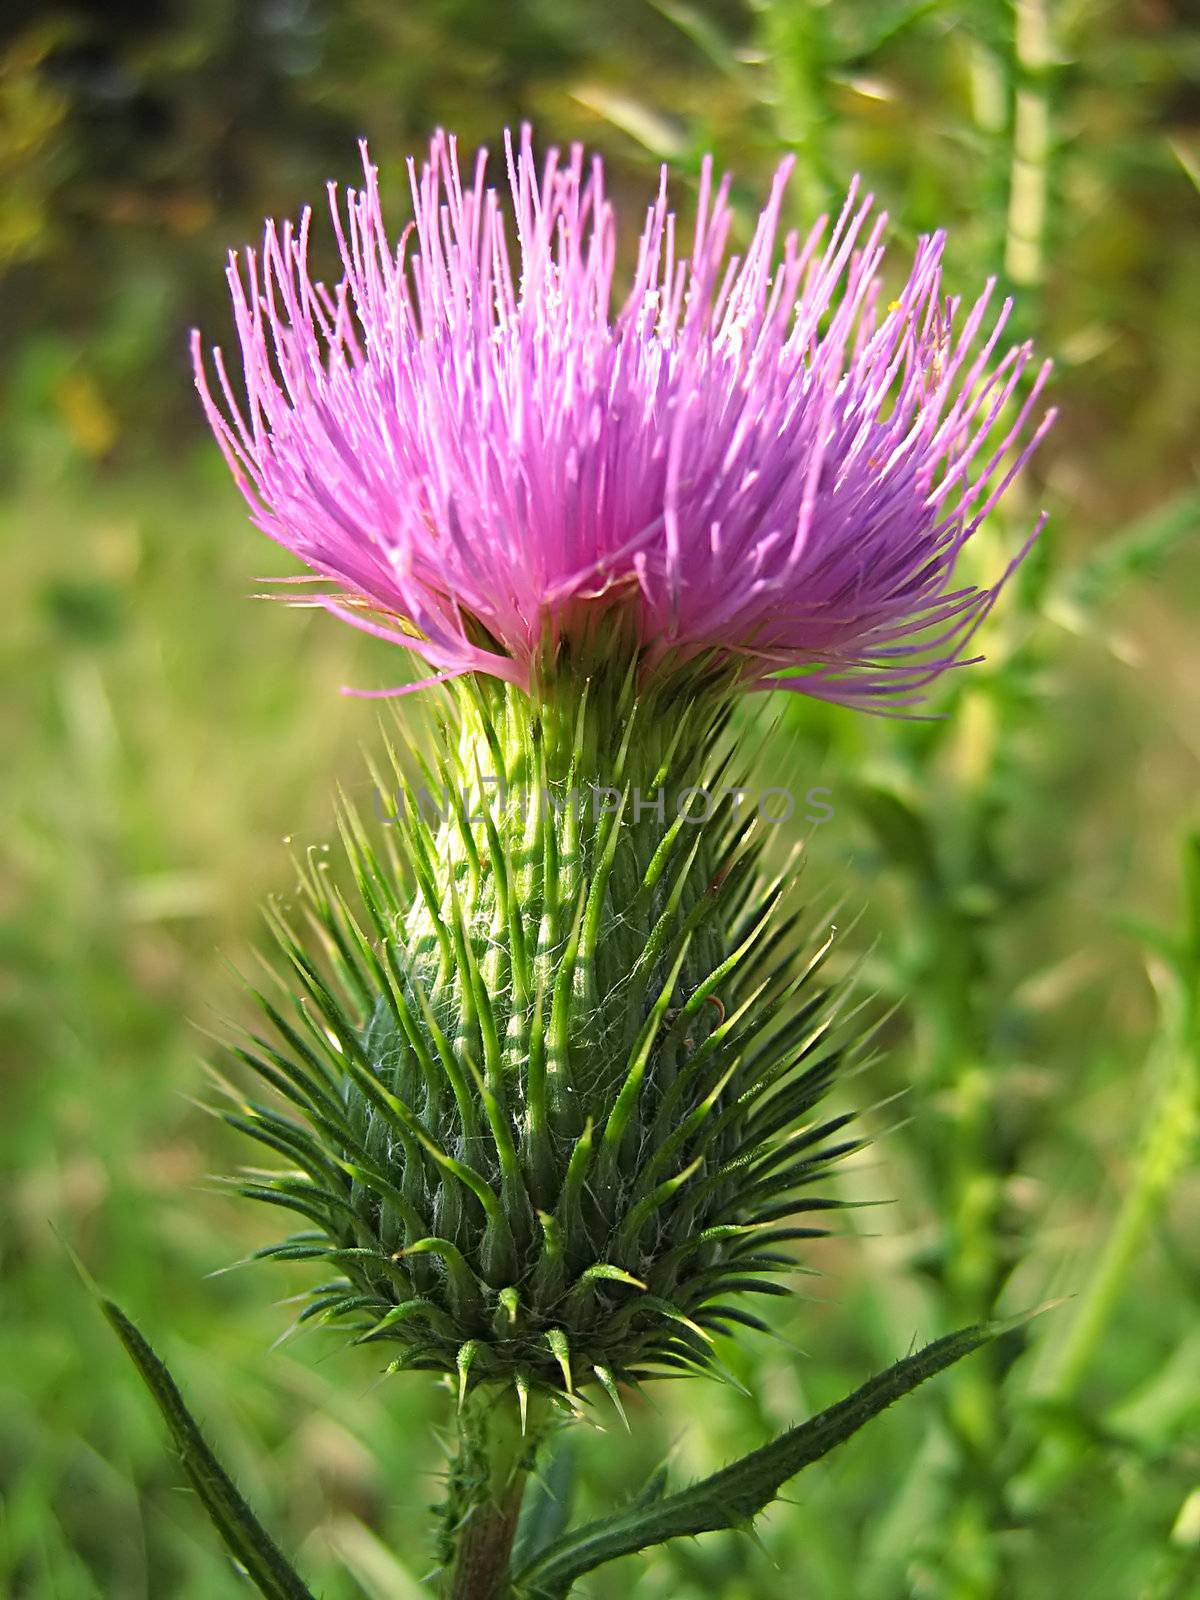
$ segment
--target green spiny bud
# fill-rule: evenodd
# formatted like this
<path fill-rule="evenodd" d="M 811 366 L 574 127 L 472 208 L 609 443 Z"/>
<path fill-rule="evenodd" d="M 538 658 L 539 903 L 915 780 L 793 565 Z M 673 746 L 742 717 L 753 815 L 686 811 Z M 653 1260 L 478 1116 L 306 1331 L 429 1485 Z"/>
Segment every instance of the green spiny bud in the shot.
<path fill-rule="evenodd" d="M 838 1138 L 846 1119 L 811 1121 L 845 1051 L 831 1017 L 836 996 L 820 974 L 828 938 L 798 963 L 780 881 L 765 877 L 762 822 L 731 804 L 728 685 L 697 670 L 644 687 L 600 649 L 593 658 L 545 670 L 533 694 L 479 679 L 461 681 L 432 766 L 390 751 L 393 782 L 376 834 L 347 806 L 341 832 L 355 887 L 343 893 L 321 861 L 303 871 L 304 930 L 273 916 L 293 1003 L 282 1009 L 262 998 L 271 1033 L 240 1053 L 288 1104 L 284 1110 L 242 1105 L 230 1120 L 285 1156 L 298 1170 L 245 1182 L 244 1192 L 300 1213 L 311 1227 L 262 1255 L 324 1262 L 337 1276 L 314 1289 L 303 1316 L 348 1324 L 360 1341 L 388 1341 L 401 1366 L 445 1373 L 462 1400 L 479 1385 L 514 1385 L 522 1405 L 539 1392 L 571 1397 L 596 1385 L 618 1403 L 618 1385 L 668 1371 L 712 1369 L 714 1333 L 765 1326 L 733 1299 L 786 1291 L 774 1280 L 792 1264 L 779 1245 L 821 1231 L 794 1219 L 834 1204 L 811 1190 L 849 1143 Z"/>

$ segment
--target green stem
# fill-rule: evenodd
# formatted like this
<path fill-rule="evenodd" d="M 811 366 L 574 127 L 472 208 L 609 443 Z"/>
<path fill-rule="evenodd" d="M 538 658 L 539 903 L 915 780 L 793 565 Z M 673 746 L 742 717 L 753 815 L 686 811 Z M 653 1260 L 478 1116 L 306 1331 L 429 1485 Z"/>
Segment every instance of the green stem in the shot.
<path fill-rule="evenodd" d="M 444 1600 L 503 1600 L 510 1592 L 510 1557 L 528 1478 L 538 1443 L 537 1418 L 523 1417 L 513 1390 L 476 1390 L 459 1412 L 459 1448 L 451 1470 L 443 1538 Z"/>
<path fill-rule="evenodd" d="M 1170 1038 L 1160 1057 L 1152 1063 L 1150 1107 L 1133 1181 L 1122 1202 L 1094 1270 L 1081 1296 L 1075 1315 L 1048 1380 L 1038 1386 L 1038 1393 L 1064 1403 L 1076 1398 L 1094 1354 L 1104 1336 L 1129 1277 L 1178 1174 L 1187 1167 L 1199 1125 L 1196 1058 L 1183 1042 Z"/>
<path fill-rule="evenodd" d="M 1132 1182 L 1120 1206 L 1061 1346 L 1030 1385 L 1033 1398 L 1068 1406 L 1075 1401 L 1124 1295 L 1129 1294 L 1129 1281 L 1176 1180 L 1193 1159 L 1200 1122 L 1200 993 L 1193 968 L 1185 965 L 1178 980 L 1165 978 L 1159 1001 L 1163 1009 L 1162 1032 L 1149 1061 L 1145 1097 L 1148 1107 Z M 1035 1510 L 1078 1465 L 1078 1448 L 1075 1441 L 1064 1435 L 1044 1438 L 1017 1485 L 1014 1500 L 1023 1513 Z"/>
<path fill-rule="evenodd" d="M 762 0 L 757 34 L 761 50 L 770 75 L 769 108 L 779 142 L 797 156 L 799 198 L 807 214 L 814 215 L 826 204 L 832 188 L 826 149 L 831 118 L 827 85 L 830 67 L 829 30 L 822 5 L 803 0 Z"/>
<path fill-rule="evenodd" d="M 1044 273 L 1044 241 L 1048 206 L 1052 124 L 1048 84 L 1053 65 L 1049 9 L 1044 0 L 1017 0 L 1015 11 L 1014 63 L 1018 77 L 1014 113 L 1005 267 L 1014 284 L 1037 285 Z"/>
<path fill-rule="evenodd" d="M 994 1137 L 996 1069 L 985 1065 L 988 1040 L 986 997 L 991 974 L 986 927 L 959 910 L 955 891 L 981 859 L 998 730 L 984 703 L 972 696 L 963 708 L 955 754 L 957 801 L 953 833 L 948 832 L 933 903 L 926 908 L 931 941 L 924 993 L 931 1031 L 929 1056 L 946 1115 L 939 1195 L 946 1236 L 945 1290 L 955 1319 L 987 1320 L 992 1315 L 1003 1273 L 998 1237 L 1003 1172 Z M 954 1551 L 957 1577 L 948 1592 L 956 1600 L 991 1600 L 1004 1590 L 1004 1574 L 994 1530 L 1002 1518 L 1003 1483 L 996 1466 L 1001 1441 L 1003 1397 L 997 1363 L 987 1355 L 951 1377 L 946 1414 L 956 1446 L 952 1501 L 945 1509 L 948 1548 Z"/>

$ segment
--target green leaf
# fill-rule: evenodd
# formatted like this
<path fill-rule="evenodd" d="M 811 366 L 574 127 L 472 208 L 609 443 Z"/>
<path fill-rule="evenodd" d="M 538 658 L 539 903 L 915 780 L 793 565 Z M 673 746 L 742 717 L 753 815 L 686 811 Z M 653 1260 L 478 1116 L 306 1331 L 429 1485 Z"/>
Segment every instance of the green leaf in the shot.
<path fill-rule="evenodd" d="M 1030 1319 L 1024 1316 L 1006 1322 L 968 1327 L 936 1341 L 877 1375 L 848 1397 L 723 1470 L 682 1491 L 586 1525 L 571 1532 L 516 1575 L 515 1592 L 523 1600 L 562 1600 L 580 1577 L 606 1562 L 677 1538 L 722 1529 L 747 1528 L 790 1478 L 834 1449 L 904 1394 L 990 1341 Z"/>
<path fill-rule="evenodd" d="M 1189 489 L 1155 507 L 1106 541 L 1090 559 L 1082 562 L 1067 575 L 1056 599 L 1085 610 L 1094 608 L 1110 600 L 1126 582 L 1153 576 L 1183 542 L 1192 538 L 1200 524 L 1200 490 Z"/>
<path fill-rule="evenodd" d="M 528 1564 L 563 1534 L 569 1516 L 576 1475 L 574 1440 L 563 1432 L 553 1439 L 547 1451 L 545 1460 L 533 1474 L 523 1502 L 513 1549 L 512 1563 L 518 1568 Z"/>
<path fill-rule="evenodd" d="M 100 1307 L 137 1369 L 155 1401 L 178 1450 L 186 1474 L 233 1558 L 246 1572 L 266 1600 L 315 1600 L 311 1593 L 274 1544 L 216 1458 L 187 1409 L 170 1372 L 136 1328 L 115 1303 L 101 1296 L 84 1273 L 85 1280 L 97 1295 Z"/>
<path fill-rule="evenodd" d="M 854 789 L 854 803 L 889 859 L 913 873 L 925 887 L 935 889 L 938 882 L 937 856 L 928 820 L 912 802 L 894 789 L 875 783 L 863 782 Z"/>
<path fill-rule="evenodd" d="M 704 55 L 713 66 L 730 78 L 736 78 L 741 70 L 736 48 L 716 23 L 699 7 L 673 0 L 652 0 L 654 7 L 680 30 Z"/>

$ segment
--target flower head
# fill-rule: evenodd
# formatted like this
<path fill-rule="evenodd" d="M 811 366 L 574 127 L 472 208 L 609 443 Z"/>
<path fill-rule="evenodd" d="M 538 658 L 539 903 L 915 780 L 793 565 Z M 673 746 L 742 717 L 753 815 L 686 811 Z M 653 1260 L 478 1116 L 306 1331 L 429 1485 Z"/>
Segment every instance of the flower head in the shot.
<path fill-rule="evenodd" d="M 992 311 L 993 283 L 968 310 L 941 293 L 942 234 L 920 239 L 906 286 L 887 304 L 878 283 L 886 219 L 852 188 L 836 221 L 778 239 L 789 161 L 780 167 L 745 255 L 729 255 L 730 193 L 704 162 L 691 250 L 682 247 L 663 181 L 644 223 L 631 288 L 616 296 L 617 230 L 600 160 L 552 152 L 539 172 L 527 128 L 517 146 L 505 137 L 512 224 L 479 156 L 464 185 L 453 139 L 437 133 L 421 173 L 410 163 L 414 219 L 393 245 L 384 223 L 376 172 L 364 154 L 365 186 L 330 204 L 344 275 L 332 291 L 309 275 L 310 219 L 266 229 L 261 253 L 231 258 L 229 277 L 242 356 L 243 399 L 215 351 L 215 394 L 195 336 L 196 377 L 209 419 L 259 526 L 300 558 L 326 586 L 312 598 L 346 620 L 419 653 L 442 677 L 481 671 L 528 688 L 538 657 L 620 612 L 648 667 L 716 654 L 747 687 L 788 687 L 833 700 L 904 703 L 956 661 L 999 590 L 955 579 L 957 557 L 1049 426 L 1051 413 L 1031 428 L 1048 368 L 1024 382 L 1031 346 L 1000 347 L 1010 303 Z"/>

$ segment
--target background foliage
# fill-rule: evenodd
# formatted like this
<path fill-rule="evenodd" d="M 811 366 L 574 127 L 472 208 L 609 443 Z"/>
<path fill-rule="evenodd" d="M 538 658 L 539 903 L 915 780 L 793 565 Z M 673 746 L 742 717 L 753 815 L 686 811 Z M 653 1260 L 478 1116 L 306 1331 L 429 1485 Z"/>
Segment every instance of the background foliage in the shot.
<path fill-rule="evenodd" d="M 577 1441 L 580 1505 L 595 1510 L 623 1495 L 669 1451 L 680 1477 L 720 1464 L 950 1325 L 1064 1294 L 1017 1355 L 973 1357 L 811 1473 L 763 1526 L 763 1544 L 714 1537 L 595 1575 L 592 1596 L 965 1600 L 1059 1595 L 1182 1600 L 1200 1585 L 1200 1190 L 1196 1178 L 1200 873 L 1194 844 L 1200 595 L 1194 436 L 1200 364 L 1200 37 L 1181 0 L 871 0 L 847 6 L 804 0 L 506 0 L 214 0 L 45 6 L 14 0 L 0 42 L 0 248 L 5 420 L 0 461 L 12 703 L 5 768 L 16 790 L 3 844 L 4 1163 L 0 1589 L 22 1600 L 218 1600 L 246 1593 L 181 1482 L 135 1376 L 72 1274 L 55 1227 L 156 1340 L 246 1490 L 327 1599 L 407 1600 L 418 1592 L 442 1398 L 419 1379 L 378 1384 L 374 1363 L 317 1333 L 269 1351 L 290 1317 L 273 1299 L 301 1287 L 256 1268 L 206 1278 L 264 1240 L 272 1225 L 204 1183 L 245 1155 L 201 1109 L 203 1030 L 242 1004 L 228 965 L 249 962 L 261 896 L 291 887 L 285 835 L 305 844 L 330 836 L 334 774 L 357 784 L 378 711 L 336 690 L 395 677 L 387 651 L 327 621 L 246 600 L 280 558 L 252 533 L 199 424 L 184 353 L 190 323 L 225 334 L 221 253 L 353 173 L 361 132 L 392 183 L 436 121 L 473 143 L 528 115 L 544 140 L 581 136 L 603 149 L 632 223 L 665 157 L 688 179 L 706 148 L 735 171 L 748 209 L 782 149 L 798 152 L 797 222 L 863 172 L 891 210 L 899 251 L 923 228 L 951 228 L 950 282 L 968 294 L 993 270 L 1016 292 L 1020 327 L 1057 359 L 1061 420 L 992 550 L 993 567 L 1042 503 L 1053 521 L 986 638 L 989 660 L 939 694 L 944 723 L 887 724 L 816 706 L 787 707 L 763 761 L 833 790 L 834 820 L 814 832 L 808 872 L 815 900 L 843 891 L 872 986 L 897 1004 L 885 1058 L 848 1088 L 878 1138 L 844 1192 L 889 1201 L 818 1252 L 823 1278 L 778 1320 L 785 1341 L 725 1353 L 746 1391 L 663 1384 L 633 1428 Z"/>

